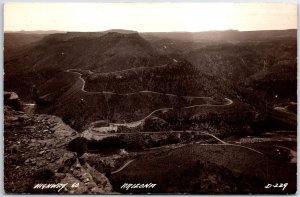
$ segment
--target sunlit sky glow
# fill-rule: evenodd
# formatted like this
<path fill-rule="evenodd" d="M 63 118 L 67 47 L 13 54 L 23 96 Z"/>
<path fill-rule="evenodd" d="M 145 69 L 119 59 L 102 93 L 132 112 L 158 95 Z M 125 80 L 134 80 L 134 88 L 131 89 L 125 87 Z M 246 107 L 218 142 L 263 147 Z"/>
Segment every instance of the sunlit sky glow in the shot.
<path fill-rule="evenodd" d="M 87 31 L 101 31 L 111 29 L 122 29 L 135 30 L 141 32 L 158 32 L 181 31 L 189 31 L 194 32 L 198 31 L 221 30 L 235 29 L 242 31 L 254 30 L 293 29 L 297 29 L 297 4 L 285 3 L 6 3 L 4 9 L 4 31 L 17 31 L 24 30 L 28 31 L 37 30 Z"/>

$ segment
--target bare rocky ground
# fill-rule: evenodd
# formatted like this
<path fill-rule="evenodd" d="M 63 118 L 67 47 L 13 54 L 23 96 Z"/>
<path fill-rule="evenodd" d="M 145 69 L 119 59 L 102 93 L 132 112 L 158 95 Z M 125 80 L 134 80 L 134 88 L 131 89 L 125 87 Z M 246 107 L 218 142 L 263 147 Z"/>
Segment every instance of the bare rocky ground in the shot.
<path fill-rule="evenodd" d="M 9 106 L 4 106 L 4 125 L 5 129 L 4 136 L 4 184 L 6 193 L 56 193 L 99 194 L 112 193 L 112 187 L 109 181 L 104 175 L 93 168 L 85 161 L 86 153 L 79 158 L 76 153 L 67 150 L 67 146 L 71 140 L 78 137 L 78 133 L 68 126 L 59 118 L 55 116 L 34 114 L 28 114 L 12 110 Z M 33 188 L 38 184 L 56 184 L 59 183 L 64 184 L 68 183 L 60 192 L 58 188 L 49 189 Z"/>

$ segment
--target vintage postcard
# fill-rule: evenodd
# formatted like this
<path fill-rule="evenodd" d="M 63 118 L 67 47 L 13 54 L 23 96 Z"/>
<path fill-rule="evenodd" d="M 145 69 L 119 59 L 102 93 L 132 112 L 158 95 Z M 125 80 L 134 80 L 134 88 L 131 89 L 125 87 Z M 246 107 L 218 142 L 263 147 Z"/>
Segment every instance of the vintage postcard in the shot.
<path fill-rule="evenodd" d="M 5 3 L 4 8 L 4 156 L 4 191 L 8 194 L 246 194 L 296 194 L 297 188 L 297 3 L 207 3 L 199 2 L 161 3 Z"/>

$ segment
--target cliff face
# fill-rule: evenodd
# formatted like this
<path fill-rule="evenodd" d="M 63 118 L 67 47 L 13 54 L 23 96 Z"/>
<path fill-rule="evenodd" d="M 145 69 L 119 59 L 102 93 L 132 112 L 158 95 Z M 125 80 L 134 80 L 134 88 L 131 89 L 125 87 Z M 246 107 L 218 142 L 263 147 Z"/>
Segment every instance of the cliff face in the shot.
<path fill-rule="evenodd" d="M 76 193 L 80 194 L 84 193 L 97 194 L 112 193 L 112 187 L 106 177 L 92 167 L 85 161 L 84 156 L 80 157 L 76 156 L 76 153 L 67 150 L 67 146 L 72 139 L 76 138 L 78 134 L 68 126 L 63 123 L 61 119 L 55 116 L 46 115 L 28 114 L 19 111 L 15 111 L 8 106 L 4 106 L 4 169 L 4 177 L 5 193 Z M 49 184 L 57 185 L 51 189 Z"/>

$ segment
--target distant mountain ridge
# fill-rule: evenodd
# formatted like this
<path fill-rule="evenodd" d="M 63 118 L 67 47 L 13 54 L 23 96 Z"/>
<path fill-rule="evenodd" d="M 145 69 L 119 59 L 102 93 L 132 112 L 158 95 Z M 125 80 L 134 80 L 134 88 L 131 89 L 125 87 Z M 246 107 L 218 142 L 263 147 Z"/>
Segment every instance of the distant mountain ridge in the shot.
<path fill-rule="evenodd" d="M 11 63 L 17 70 L 22 69 L 33 69 L 38 70 L 47 67 L 56 68 L 60 70 L 64 70 L 72 68 L 90 69 L 96 71 L 114 71 L 116 66 L 120 69 L 127 69 L 133 67 L 157 65 L 165 63 L 168 59 L 159 55 L 146 40 L 140 37 L 138 33 L 133 33 L 123 34 L 115 32 L 107 32 L 96 37 L 94 33 L 90 36 L 86 36 L 86 33 L 51 34 L 38 41 L 35 46 L 29 49 L 18 57 L 14 58 Z"/>
<path fill-rule="evenodd" d="M 34 31 L 7 31 L 3 33 L 8 34 L 43 34 L 47 35 L 52 34 L 65 34 L 65 36 L 81 37 L 82 36 L 94 37 L 98 37 L 111 32 L 124 34 L 139 33 L 140 36 L 146 39 L 151 39 L 159 37 L 161 39 L 165 38 L 179 40 L 191 40 L 195 41 L 208 40 L 217 40 L 240 41 L 245 41 L 269 39 L 288 37 L 297 38 L 297 29 L 275 30 L 263 30 L 251 31 L 227 30 L 202 31 L 198 32 L 179 31 L 161 32 L 140 32 L 132 30 L 118 29 L 111 29 L 109 30 L 92 32 L 70 31 L 58 31 L 54 30 L 44 31 L 40 30 Z"/>
<path fill-rule="evenodd" d="M 150 33 L 146 32 L 140 33 L 145 39 L 155 39 L 153 38 L 168 39 L 180 40 L 191 41 L 206 41 L 210 40 L 215 41 L 229 41 L 233 42 L 252 41 L 261 41 L 268 40 L 276 38 L 281 38 L 288 37 L 297 38 L 297 29 L 290 29 L 286 30 L 272 30 L 250 31 L 240 31 L 236 30 L 216 31 L 193 32 L 156 32 Z"/>
<path fill-rule="evenodd" d="M 36 30 L 30 31 L 23 30 L 19 31 L 6 31 L 3 33 L 12 33 L 27 34 L 47 34 L 62 33 L 66 33 L 67 31 L 51 30 Z"/>

